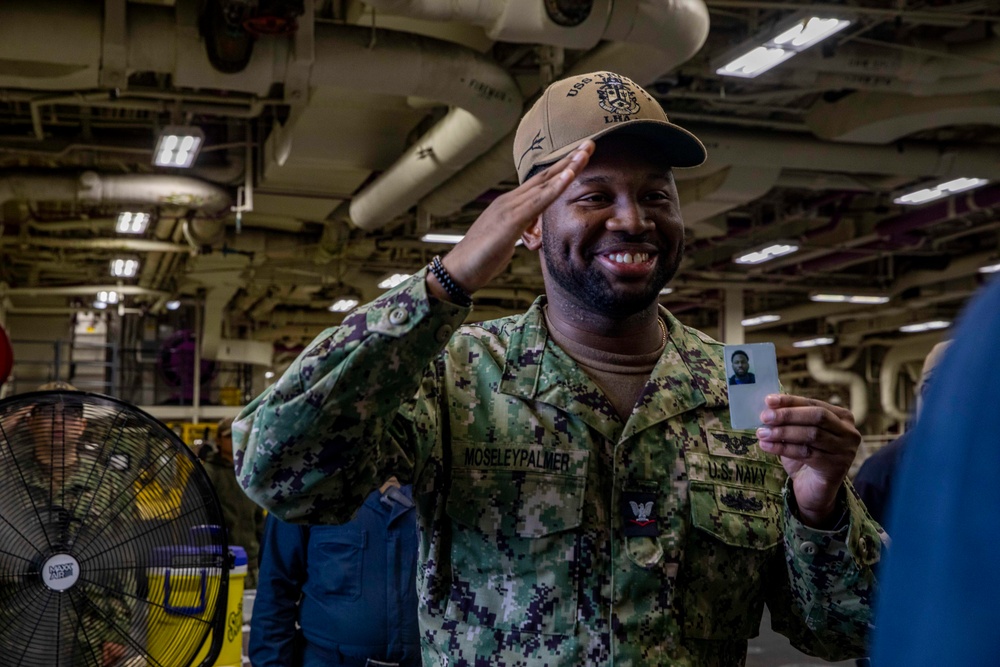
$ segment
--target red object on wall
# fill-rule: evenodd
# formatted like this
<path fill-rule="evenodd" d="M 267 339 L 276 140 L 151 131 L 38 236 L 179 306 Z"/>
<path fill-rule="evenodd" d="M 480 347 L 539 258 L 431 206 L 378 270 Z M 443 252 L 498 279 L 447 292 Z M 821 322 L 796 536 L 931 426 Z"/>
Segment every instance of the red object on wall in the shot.
<path fill-rule="evenodd" d="M 0 325 L 0 386 L 8 379 L 13 366 L 13 353 L 9 337 L 3 327 Z"/>

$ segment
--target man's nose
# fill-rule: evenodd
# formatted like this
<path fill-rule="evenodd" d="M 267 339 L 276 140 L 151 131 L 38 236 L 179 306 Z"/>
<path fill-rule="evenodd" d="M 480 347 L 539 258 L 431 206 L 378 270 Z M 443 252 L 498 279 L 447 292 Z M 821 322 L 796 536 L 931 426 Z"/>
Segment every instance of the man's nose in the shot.
<path fill-rule="evenodd" d="M 643 233 L 653 228 L 654 223 L 647 215 L 640 203 L 631 199 L 616 203 L 612 215 L 606 222 L 606 228 L 611 231 L 621 231 L 633 234 Z"/>

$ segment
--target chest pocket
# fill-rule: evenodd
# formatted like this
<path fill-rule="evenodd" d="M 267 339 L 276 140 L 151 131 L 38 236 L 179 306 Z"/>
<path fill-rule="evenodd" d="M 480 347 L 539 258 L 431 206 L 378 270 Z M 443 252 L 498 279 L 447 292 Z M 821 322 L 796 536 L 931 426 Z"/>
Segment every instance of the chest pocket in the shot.
<path fill-rule="evenodd" d="M 364 553 L 367 539 L 366 531 L 346 529 L 335 531 L 328 530 L 311 532 L 308 548 L 309 578 L 315 577 L 322 583 L 320 587 L 324 596 L 341 600 L 356 600 L 360 598 L 362 591 Z"/>
<path fill-rule="evenodd" d="M 455 468 L 447 508 L 452 524 L 452 586 L 446 614 L 449 618 L 473 626 L 541 634 L 571 634 L 575 630 L 579 581 L 580 539 L 587 452 L 555 453 L 532 447 L 523 449 L 537 455 L 539 460 L 555 461 L 554 470 L 537 471 L 502 468 Z"/>
<path fill-rule="evenodd" d="M 721 640 L 745 639 L 757 635 L 764 602 L 764 590 L 769 570 L 781 560 L 783 501 L 781 491 L 784 481 L 784 471 L 775 459 L 766 458 L 751 450 L 734 453 L 730 448 L 742 436 L 731 434 L 728 451 L 685 452 L 685 461 L 690 479 L 689 494 L 691 524 L 683 567 L 685 620 L 684 631 L 686 636 L 700 639 Z"/>
<path fill-rule="evenodd" d="M 761 490 L 698 482 L 692 482 L 690 488 L 692 523 L 695 528 L 728 546 L 753 550 L 766 550 L 775 547 L 781 538 L 779 523 L 781 497 Z"/>

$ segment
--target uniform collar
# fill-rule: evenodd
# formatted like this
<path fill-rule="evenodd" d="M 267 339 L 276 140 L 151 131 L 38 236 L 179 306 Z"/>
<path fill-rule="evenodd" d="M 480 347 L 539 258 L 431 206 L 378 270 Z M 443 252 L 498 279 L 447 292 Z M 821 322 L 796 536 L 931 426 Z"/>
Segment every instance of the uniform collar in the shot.
<path fill-rule="evenodd" d="M 370 507 L 382 513 L 389 513 L 388 523 L 392 523 L 399 517 L 413 509 L 414 505 L 412 498 L 412 486 L 408 485 L 401 486 L 390 486 L 384 493 L 377 489 L 370 494 L 365 503 Z"/>
<path fill-rule="evenodd" d="M 721 344 L 693 329 L 684 326 L 663 307 L 659 309 L 667 328 L 666 345 L 639 399 L 640 407 L 623 426 L 604 394 L 581 368 L 549 338 L 542 310 L 546 297 L 539 297 L 518 320 L 508 343 L 503 376 L 499 388 L 501 393 L 529 400 L 541 401 L 577 417 L 609 439 L 616 441 L 629 437 L 659 422 L 703 405 L 713 407 L 726 405 L 727 389 Z"/>

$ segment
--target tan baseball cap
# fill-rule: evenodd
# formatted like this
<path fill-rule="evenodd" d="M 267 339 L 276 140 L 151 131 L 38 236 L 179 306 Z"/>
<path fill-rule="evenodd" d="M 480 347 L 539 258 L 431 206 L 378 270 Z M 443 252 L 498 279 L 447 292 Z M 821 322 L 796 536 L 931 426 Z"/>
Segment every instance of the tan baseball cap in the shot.
<path fill-rule="evenodd" d="M 704 146 L 695 135 L 670 122 L 660 104 L 642 88 L 626 77 L 608 71 L 600 71 L 567 78 L 551 83 L 523 117 L 515 134 L 513 155 L 519 181 L 523 182 L 534 166 L 552 164 L 565 156 L 587 139 L 597 139 L 612 132 L 626 131 L 641 135 L 658 144 L 672 167 L 694 167 L 704 162 L 707 154 Z"/>

